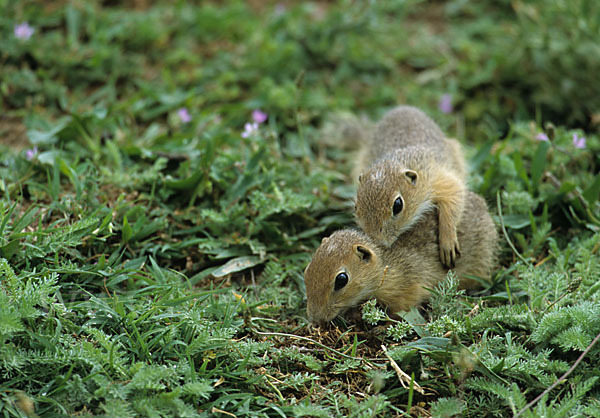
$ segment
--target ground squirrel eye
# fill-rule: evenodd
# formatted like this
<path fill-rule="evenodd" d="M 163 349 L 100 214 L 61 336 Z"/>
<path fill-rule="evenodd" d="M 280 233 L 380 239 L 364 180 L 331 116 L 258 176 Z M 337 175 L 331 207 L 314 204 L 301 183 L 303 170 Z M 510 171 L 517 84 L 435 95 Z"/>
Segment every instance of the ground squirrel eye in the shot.
<path fill-rule="evenodd" d="M 393 215 L 397 215 L 402 211 L 403 207 L 403 201 L 401 197 L 396 198 L 396 199 L 393 204 Z"/>
<path fill-rule="evenodd" d="M 348 282 L 348 277 L 346 273 L 342 272 L 343 273 L 340 273 L 336 276 L 335 281 L 334 290 L 339 290 L 343 288 Z"/>

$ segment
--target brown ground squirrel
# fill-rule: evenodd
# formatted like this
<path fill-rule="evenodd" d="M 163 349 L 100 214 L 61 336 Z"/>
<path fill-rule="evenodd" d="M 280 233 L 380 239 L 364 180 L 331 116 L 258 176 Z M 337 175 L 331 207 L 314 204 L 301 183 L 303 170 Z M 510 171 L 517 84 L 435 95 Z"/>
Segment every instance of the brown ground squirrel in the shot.
<path fill-rule="evenodd" d="M 371 136 L 363 145 L 358 164 L 362 171 L 359 178 L 355 210 L 358 225 L 378 244 L 388 247 L 392 245 L 401 234 L 409 230 L 434 207 L 438 207 L 439 221 L 439 252 L 442 263 L 448 267 L 453 267 L 461 252 L 456 233 L 456 226 L 460 220 L 466 188 L 466 179 L 465 163 L 460 144 L 455 140 L 446 138 L 438 126 L 420 110 L 409 106 L 400 106 L 390 111 L 377 123 Z"/>
<path fill-rule="evenodd" d="M 390 247 L 379 246 L 361 230 L 347 229 L 338 231 L 323 240 L 305 271 L 308 319 L 313 323 L 318 324 L 330 321 L 345 310 L 373 297 L 386 306 L 393 312 L 407 310 L 425 300 L 430 293 L 424 288 L 432 288 L 445 277 L 448 271 L 440 262 L 437 242 L 438 218 L 435 210 L 427 213 L 408 231 Z M 462 288 L 474 287 L 478 282 L 467 278 L 464 274 L 489 279 L 495 263 L 498 237 L 496 228 L 483 198 L 472 192 L 467 192 L 462 219 L 458 225 L 458 239 L 463 249 L 463 256 L 457 260 L 455 269 Z"/>

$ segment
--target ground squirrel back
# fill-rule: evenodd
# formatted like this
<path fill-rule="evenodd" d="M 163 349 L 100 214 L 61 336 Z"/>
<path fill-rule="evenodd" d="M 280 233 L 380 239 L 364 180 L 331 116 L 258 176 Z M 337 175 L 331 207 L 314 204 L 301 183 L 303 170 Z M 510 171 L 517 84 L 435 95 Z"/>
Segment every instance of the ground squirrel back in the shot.
<path fill-rule="evenodd" d="M 430 150 L 434 157 L 443 161 L 448 159 L 448 155 L 453 152 L 444 134 L 436 123 L 422 111 L 414 107 L 408 106 L 398 106 L 385 114 L 372 131 L 371 135 L 366 138 L 367 146 L 363 147 L 364 152 L 360 164 L 361 172 L 379 160 L 388 158 L 390 151 L 403 148 L 414 147 L 422 147 Z M 457 165 L 457 171 L 464 171 L 464 163 L 462 156 L 453 162 Z"/>

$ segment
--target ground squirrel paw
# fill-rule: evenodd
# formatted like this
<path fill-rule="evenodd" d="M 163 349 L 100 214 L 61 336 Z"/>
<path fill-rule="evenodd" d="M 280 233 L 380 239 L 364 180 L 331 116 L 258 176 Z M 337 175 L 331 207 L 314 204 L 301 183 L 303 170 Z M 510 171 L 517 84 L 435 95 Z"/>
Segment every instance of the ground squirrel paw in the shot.
<path fill-rule="evenodd" d="M 443 265 L 448 268 L 454 268 L 456 260 L 460 257 L 460 250 L 459 245 L 457 240 L 451 240 L 446 243 L 440 243 L 440 259 Z"/>

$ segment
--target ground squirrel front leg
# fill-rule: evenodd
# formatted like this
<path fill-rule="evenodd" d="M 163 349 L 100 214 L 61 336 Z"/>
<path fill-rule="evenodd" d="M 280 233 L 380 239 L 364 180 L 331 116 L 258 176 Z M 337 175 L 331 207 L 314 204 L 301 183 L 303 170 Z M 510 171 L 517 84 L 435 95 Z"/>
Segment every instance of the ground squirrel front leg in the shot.
<path fill-rule="evenodd" d="M 446 170 L 440 170 L 433 180 L 432 187 L 434 195 L 433 200 L 438 208 L 439 222 L 438 226 L 440 259 L 443 265 L 449 268 L 454 268 L 456 260 L 460 257 L 460 248 L 457 235 L 457 226 L 460 220 L 463 211 L 465 195 L 465 187 L 463 182 Z"/>

